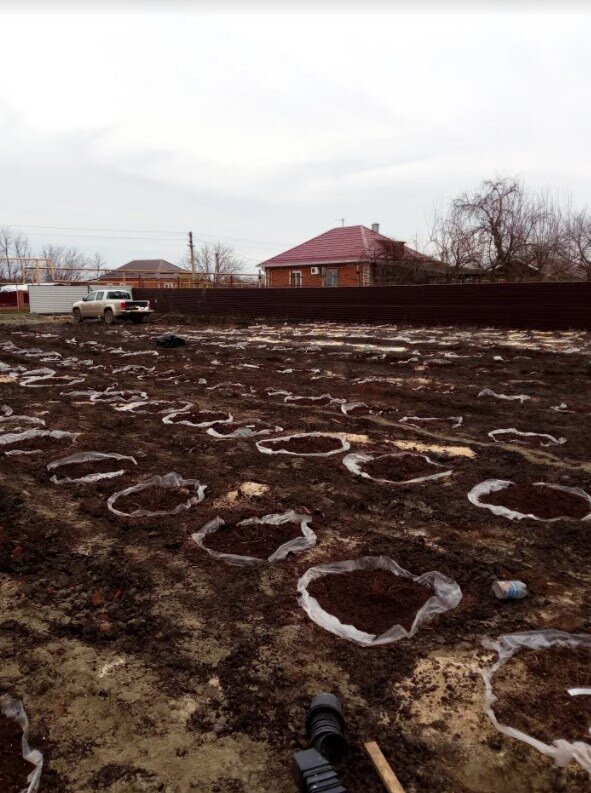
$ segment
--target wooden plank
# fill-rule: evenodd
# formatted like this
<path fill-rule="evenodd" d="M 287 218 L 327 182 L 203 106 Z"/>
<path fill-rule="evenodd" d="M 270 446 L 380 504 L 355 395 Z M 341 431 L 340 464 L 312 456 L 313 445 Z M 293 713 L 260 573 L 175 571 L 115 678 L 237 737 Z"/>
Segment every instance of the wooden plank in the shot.
<path fill-rule="evenodd" d="M 375 741 L 365 742 L 364 747 L 388 793 L 405 793 L 405 792 L 394 772 Z"/>

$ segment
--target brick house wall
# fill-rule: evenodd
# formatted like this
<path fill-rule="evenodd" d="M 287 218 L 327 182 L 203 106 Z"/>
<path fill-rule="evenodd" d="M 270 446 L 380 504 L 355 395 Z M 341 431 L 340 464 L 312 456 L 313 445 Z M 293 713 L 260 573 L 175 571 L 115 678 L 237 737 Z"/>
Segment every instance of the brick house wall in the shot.
<path fill-rule="evenodd" d="M 301 287 L 325 287 L 325 277 L 322 273 L 329 269 L 338 269 L 338 278 L 336 286 L 347 287 L 371 284 L 370 267 L 369 263 L 352 263 L 348 264 L 323 266 L 319 275 L 312 274 L 310 265 L 273 267 L 265 268 L 266 276 L 266 286 L 275 288 L 292 287 L 292 272 L 301 272 Z"/>

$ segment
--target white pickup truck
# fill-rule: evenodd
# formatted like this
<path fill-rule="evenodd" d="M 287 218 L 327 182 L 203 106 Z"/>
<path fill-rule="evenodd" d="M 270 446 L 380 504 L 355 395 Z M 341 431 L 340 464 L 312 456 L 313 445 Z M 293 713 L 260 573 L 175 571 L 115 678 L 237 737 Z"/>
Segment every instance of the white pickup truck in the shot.
<path fill-rule="evenodd" d="M 112 324 L 116 321 L 128 319 L 137 324 L 147 321 L 148 317 L 153 313 L 148 300 L 133 301 L 131 289 L 119 288 L 108 288 L 91 292 L 83 298 L 73 303 L 72 308 L 73 317 L 75 322 L 81 322 L 87 319 L 101 319 L 107 324 Z"/>

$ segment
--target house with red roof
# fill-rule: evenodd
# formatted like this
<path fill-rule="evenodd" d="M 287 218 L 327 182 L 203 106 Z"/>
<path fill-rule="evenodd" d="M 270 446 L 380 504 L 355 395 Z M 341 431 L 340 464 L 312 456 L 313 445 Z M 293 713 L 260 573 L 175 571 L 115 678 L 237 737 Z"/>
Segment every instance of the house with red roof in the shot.
<path fill-rule="evenodd" d="M 446 281 L 447 266 L 407 246 L 405 242 L 391 239 L 379 232 L 379 224 L 374 223 L 371 228 L 361 225 L 337 227 L 267 260 L 258 265 L 264 270 L 266 287 L 344 287 L 378 285 L 387 283 L 418 282 L 426 283 Z"/>

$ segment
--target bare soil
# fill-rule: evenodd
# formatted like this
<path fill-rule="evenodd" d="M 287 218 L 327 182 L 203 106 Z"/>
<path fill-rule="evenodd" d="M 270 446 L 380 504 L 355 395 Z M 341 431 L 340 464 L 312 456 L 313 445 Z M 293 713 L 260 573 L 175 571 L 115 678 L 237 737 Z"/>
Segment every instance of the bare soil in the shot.
<path fill-rule="evenodd" d="M 208 547 L 219 552 L 262 558 L 267 558 L 284 543 L 301 535 L 300 525 L 295 523 L 288 523 L 280 525 L 256 524 L 243 526 L 227 524 L 205 538 L 204 544 Z"/>
<path fill-rule="evenodd" d="M 425 476 L 431 476 L 449 469 L 429 464 L 422 456 L 407 455 L 401 456 L 386 455 L 378 457 L 362 464 L 362 470 L 376 479 L 385 479 L 396 482 L 401 482 Z"/>
<path fill-rule="evenodd" d="M 21 747 L 22 730 L 16 721 L 0 714 L 0 789 L 5 793 L 20 793 L 26 786 L 27 777 L 33 769 L 32 765 L 23 759 Z"/>
<path fill-rule="evenodd" d="M 400 625 L 409 631 L 418 611 L 433 594 L 431 590 L 410 580 L 382 570 L 361 570 L 346 573 L 326 575 L 313 581 L 308 588 L 309 593 L 316 598 L 323 609 L 337 617 L 344 624 L 351 625 L 367 633 L 379 635 L 396 625 Z"/>
<path fill-rule="evenodd" d="M 588 776 L 573 764 L 562 770 L 532 748 L 498 734 L 484 713 L 480 669 L 492 661 L 481 636 L 548 628 L 591 634 L 590 526 L 580 521 L 530 522 L 526 528 L 470 504 L 466 495 L 476 483 L 491 478 L 591 488 L 590 334 L 458 328 L 420 328 L 324 323 L 268 323 L 175 317 L 141 327 L 30 321 L 0 324 L 0 362 L 33 370 L 40 362 L 23 351 L 35 347 L 64 356 L 58 372 L 86 376 L 75 389 L 145 390 L 151 397 L 284 427 L 283 435 L 308 432 L 347 433 L 352 452 L 385 453 L 409 451 L 442 459 L 455 473 L 429 487 L 384 487 L 346 471 L 340 453 L 327 458 L 260 454 L 255 439 L 216 440 L 203 429 L 162 422 L 161 415 L 120 413 L 110 404 L 61 394 L 65 387 L 30 389 L 11 379 L 0 382 L 0 404 L 45 420 L 48 428 L 81 432 L 77 445 L 48 448 L 31 457 L 0 457 L 0 689 L 23 700 L 32 725 L 31 744 L 45 754 L 41 793 L 235 793 L 292 790 L 291 754 L 306 745 L 305 714 L 313 694 L 330 690 L 341 698 L 352 752 L 342 776 L 349 793 L 382 793 L 383 787 L 363 750 L 363 741 L 375 737 L 408 793 L 555 793 L 577 793 L 589 786 Z M 412 572 L 437 570 L 458 581 L 464 596 L 456 609 L 422 627 L 413 638 L 382 647 L 362 648 L 332 635 L 309 620 L 297 602 L 297 580 L 310 566 L 367 555 L 387 555 Z M 310 515 L 319 543 L 310 551 L 261 569 L 231 567 L 199 550 L 189 537 L 216 515 L 229 522 L 290 509 Z M 115 516 L 105 506 L 111 494 L 168 470 L 207 484 L 206 499 L 181 515 L 136 519 Z M 129 453 L 139 462 L 118 479 L 56 487 L 48 481 L 47 462 L 80 450 Z M 338 404 L 298 408 L 268 396 L 268 389 L 365 402 L 382 415 L 344 416 Z M 492 429 L 511 426 L 567 438 L 565 445 L 539 449 L 495 443 L 487 436 Z M 496 601 L 490 587 L 496 579 L 525 581 L 531 595 L 517 602 Z M 397 420 L 406 415 L 465 416 L 461 428 L 410 427 Z M 188 345 L 153 356 L 155 336 L 180 324 Z M 525 404 L 476 397 L 482 388 L 532 396 Z M 432 363 L 448 351 L 467 356 L 443 366 Z M 113 372 L 129 362 L 156 369 Z M 418 360 L 404 364 L 418 348 Z"/>
<path fill-rule="evenodd" d="M 561 517 L 568 517 L 579 521 L 591 511 L 591 506 L 587 500 L 574 494 L 543 486 L 537 486 L 526 484 L 512 484 L 506 488 L 488 494 L 482 499 L 483 503 L 487 503 L 504 506 L 522 514 L 532 514 L 539 518 L 550 519 Z"/>
<path fill-rule="evenodd" d="M 571 688 L 591 688 L 591 651 L 587 648 L 575 648 L 554 646 L 544 650 L 522 650 L 505 664 L 493 677 L 493 689 L 499 700 L 493 706 L 499 722 L 521 730 L 536 738 L 550 744 L 557 738 L 572 741 L 588 741 L 591 724 L 591 696 L 571 696 L 566 691 Z"/>
<path fill-rule="evenodd" d="M 306 436 L 304 437 L 291 438 L 288 440 L 265 440 L 261 443 L 266 447 L 275 451 L 284 450 L 296 454 L 327 453 L 343 446 L 338 438 L 318 436 Z"/>

